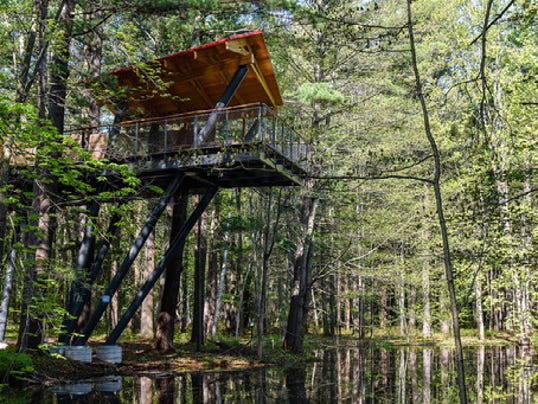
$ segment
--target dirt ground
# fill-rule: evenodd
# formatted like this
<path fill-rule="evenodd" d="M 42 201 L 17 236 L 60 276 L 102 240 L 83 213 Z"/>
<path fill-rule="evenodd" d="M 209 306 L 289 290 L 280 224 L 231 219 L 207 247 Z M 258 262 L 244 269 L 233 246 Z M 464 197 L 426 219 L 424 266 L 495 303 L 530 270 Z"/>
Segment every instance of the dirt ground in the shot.
<path fill-rule="evenodd" d="M 120 375 L 127 376 L 137 374 L 167 374 L 206 370 L 232 370 L 257 367 L 268 364 L 257 360 L 253 351 L 245 345 L 238 345 L 230 347 L 221 346 L 198 353 L 194 352 L 190 344 L 177 346 L 175 352 L 162 353 L 154 349 L 150 342 L 122 342 L 118 344 L 122 347 L 122 362 L 118 364 L 107 363 L 96 358 L 94 353 L 91 364 L 52 356 L 45 352 L 40 351 L 31 354 L 34 368 L 33 372 L 26 377 L 28 382 L 43 385 L 52 385 L 70 380 L 76 380 L 85 379 L 108 375 Z"/>

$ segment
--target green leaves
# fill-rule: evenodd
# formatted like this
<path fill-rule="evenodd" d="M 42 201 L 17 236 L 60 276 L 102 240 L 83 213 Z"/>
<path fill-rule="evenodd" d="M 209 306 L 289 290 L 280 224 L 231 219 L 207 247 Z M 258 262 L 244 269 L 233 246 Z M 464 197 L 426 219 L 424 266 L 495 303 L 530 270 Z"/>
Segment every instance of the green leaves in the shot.
<path fill-rule="evenodd" d="M 301 101 L 307 104 L 311 104 L 317 102 L 328 102 L 336 104 L 340 104 L 344 103 L 345 99 L 344 94 L 339 91 L 335 89 L 329 83 L 322 82 L 318 83 L 305 83 L 301 85 L 298 89 L 296 93 Z"/>

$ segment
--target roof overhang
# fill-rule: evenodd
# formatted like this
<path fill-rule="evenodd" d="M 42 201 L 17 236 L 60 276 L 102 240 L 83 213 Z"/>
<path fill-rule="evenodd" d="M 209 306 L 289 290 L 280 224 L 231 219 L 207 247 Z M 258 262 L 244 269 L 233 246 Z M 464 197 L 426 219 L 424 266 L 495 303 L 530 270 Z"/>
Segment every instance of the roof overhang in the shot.
<path fill-rule="evenodd" d="M 111 72 L 117 78 L 119 87 L 124 91 L 123 96 L 126 101 L 130 116 L 149 117 L 165 116 L 200 110 L 212 109 L 220 98 L 240 65 L 248 65 L 248 73 L 228 106 L 255 103 L 264 103 L 275 109 L 283 103 L 268 51 L 261 31 L 257 31 L 233 36 L 157 59 L 153 61 L 131 66 Z M 115 110 L 115 106 L 110 107 Z"/>

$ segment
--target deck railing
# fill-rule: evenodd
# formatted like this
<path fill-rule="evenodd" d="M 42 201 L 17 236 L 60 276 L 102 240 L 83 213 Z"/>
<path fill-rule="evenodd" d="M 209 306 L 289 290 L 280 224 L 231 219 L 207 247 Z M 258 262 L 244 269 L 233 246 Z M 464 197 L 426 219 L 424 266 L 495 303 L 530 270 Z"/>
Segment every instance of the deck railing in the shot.
<path fill-rule="evenodd" d="M 249 150 L 267 147 L 302 170 L 307 172 L 310 158 L 310 145 L 293 130 L 286 125 L 282 119 L 263 103 L 237 107 L 220 109 L 214 133 L 198 145 L 194 143 L 195 136 L 205 125 L 212 111 L 203 111 L 162 118 L 125 122 L 120 125 L 74 131 L 69 133 L 96 159 L 106 158 L 119 161 L 130 160 L 128 161 L 144 160 L 163 155 L 179 154 L 192 150 L 199 150 L 198 154 L 203 154 L 205 149 L 209 154 L 210 149 L 224 149 L 233 145 L 252 145 Z"/>

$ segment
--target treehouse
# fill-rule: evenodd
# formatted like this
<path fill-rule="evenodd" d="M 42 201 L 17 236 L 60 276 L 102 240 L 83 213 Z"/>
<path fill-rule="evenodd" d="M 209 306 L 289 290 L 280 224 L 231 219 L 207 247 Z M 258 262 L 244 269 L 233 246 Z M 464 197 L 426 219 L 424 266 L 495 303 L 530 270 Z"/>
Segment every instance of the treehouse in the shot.
<path fill-rule="evenodd" d="M 164 189 L 163 193 L 95 307 L 82 333 L 76 337 L 72 336 L 76 322 L 89 295 L 91 286 L 100 271 L 110 244 L 102 242 L 91 263 L 88 254 L 94 235 L 89 230 L 83 238 L 78 260 L 77 277 L 67 309 L 71 316 L 64 323 L 64 333 L 59 339 L 70 349 L 88 349 L 85 344 L 104 313 L 112 295 L 116 293 L 139 252 L 170 200 L 179 192 L 195 192 L 204 195 L 181 229 L 175 235 L 163 257 L 103 345 L 97 351 L 97 356 L 104 360 L 117 361 L 122 351 L 115 343 L 145 297 L 152 289 L 180 244 L 187 236 L 220 187 L 299 186 L 307 172 L 309 146 L 277 116 L 277 109 L 283 103 L 261 31 L 234 36 L 145 63 L 111 72 L 116 86 L 115 102 L 108 105 L 115 115 L 114 123 L 108 127 L 83 129 L 69 132 L 95 159 L 107 158 L 112 161 L 129 165 L 144 184 L 158 185 Z M 95 202 L 91 202 L 89 210 L 96 217 L 99 208 Z M 112 231 L 119 218 L 112 217 L 110 225 Z"/>
<path fill-rule="evenodd" d="M 178 173 L 189 174 L 181 188 L 199 188 L 200 184 L 210 183 L 222 187 L 276 186 L 299 185 L 306 172 L 309 148 L 307 144 L 277 116 L 277 111 L 282 99 L 261 31 L 237 35 L 138 65 L 110 72 L 116 83 L 116 90 L 120 95 L 119 101 L 108 105 L 116 117 L 114 124 L 106 127 L 72 131 L 71 135 L 97 159 L 106 157 L 115 162 L 130 164 L 141 179 L 162 186 Z"/>

